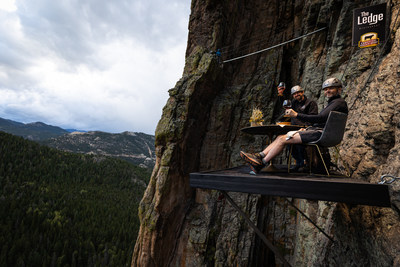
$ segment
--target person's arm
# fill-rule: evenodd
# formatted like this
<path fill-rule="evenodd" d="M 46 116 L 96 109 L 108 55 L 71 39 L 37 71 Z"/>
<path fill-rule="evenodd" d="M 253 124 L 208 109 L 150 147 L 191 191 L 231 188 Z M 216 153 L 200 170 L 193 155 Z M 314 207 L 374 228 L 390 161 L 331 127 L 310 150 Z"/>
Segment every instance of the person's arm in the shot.
<path fill-rule="evenodd" d="M 316 123 L 321 123 L 326 122 L 327 119 L 331 110 L 332 109 L 325 108 L 327 109 L 322 110 L 321 113 L 314 115 L 316 114 L 304 114 L 298 113 L 296 117 L 298 119 L 305 122 Z"/>
<path fill-rule="evenodd" d="M 297 118 L 301 120 L 306 122 L 317 123 L 323 123 L 327 121 L 330 112 L 333 111 L 337 111 L 346 113 L 348 112 L 347 105 L 347 103 L 342 99 L 340 98 L 333 101 L 324 109 L 317 115 L 297 114 Z"/>

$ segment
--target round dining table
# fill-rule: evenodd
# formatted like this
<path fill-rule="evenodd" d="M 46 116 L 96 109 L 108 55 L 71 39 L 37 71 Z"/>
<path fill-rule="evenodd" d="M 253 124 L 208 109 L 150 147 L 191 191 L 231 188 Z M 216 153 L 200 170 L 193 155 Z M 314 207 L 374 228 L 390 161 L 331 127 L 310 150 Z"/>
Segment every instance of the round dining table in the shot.
<path fill-rule="evenodd" d="M 269 145 L 272 141 L 272 138 L 275 136 L 285 134 L 290 131 L 295 131 L 300 129 L 304 127 L 305 126 L 295 125 L 282 125 L 272 124 L 270 125 L 254 126 L 242 128 L 241 131 L 248 134 L 255 135 L 264 135 L 268 136 L 269 141 L 268 142 Z M 274 172 L 281 171 L 273 165 L 272 160 L 271 160 L 269 165 L 262 170 L 263 171 L 270 172 Z"/>

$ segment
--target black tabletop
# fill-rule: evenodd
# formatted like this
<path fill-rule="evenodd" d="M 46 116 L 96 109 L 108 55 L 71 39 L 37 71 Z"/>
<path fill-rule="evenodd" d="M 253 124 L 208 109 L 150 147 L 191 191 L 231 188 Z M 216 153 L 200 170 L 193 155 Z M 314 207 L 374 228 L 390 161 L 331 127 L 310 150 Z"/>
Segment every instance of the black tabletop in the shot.
<path fill-rule="evenodd" d="M 300 130 L 298 129 L 302 128 L 302 126 L 296 125 L 280 125 L 272 124 L 274 125 L 269 125 L 257 126 L 242 128 L 241 130 L 242 132 L 254 135 L 272 135 L 272 134 L 276 135 L 285 134 L 290 131 Z"/>

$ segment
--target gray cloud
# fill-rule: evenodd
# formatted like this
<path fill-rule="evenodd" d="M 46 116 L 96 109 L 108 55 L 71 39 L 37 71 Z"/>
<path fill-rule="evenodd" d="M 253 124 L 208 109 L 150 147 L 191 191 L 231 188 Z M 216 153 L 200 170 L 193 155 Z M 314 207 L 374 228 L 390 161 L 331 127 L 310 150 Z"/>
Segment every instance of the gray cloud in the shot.
<path fill-rule="evenodd" d="M 2 11 L 0 5 L 0 96 L 0 117 L 26 122 L 39 121 L 69 128 L 80 128 L 88 130 L 102 130 L 114 132 L 129 130 L 153 133 L 167 98 L 167 90 L 172 87 L 182 74 L 186 44 L 190 0 L 163 1 L 159 0 L 138 0 L 134 1 L 116 0 L 112 1 L 86 0 L 62 0 L 58 1 L 44 0 L 22 0 L 16 2 L 17 10 L 12 12 Z"/>
<path fill-rule="evenodd" d="M 40 1 L 25 1 L 23 10 L 20 16 L 22 26 L 25 30 L 25 34 L 30 38 L 38 40 L 49 49 L 57 52 L 69 59 L 74 60 L 90 55 L 97 43 L 103 43 L 122 38 L 132 38 L 139 42 L 143 43 L 151 49 L 164 51 L 170 46 L 182 41 L 182 39 L 187 37 L 186 31 L 187 25 L 182 24 L 188 20 L 187 8 L 190 1 L 146 1 L 142 0 L 130 1 L 121 0 L 107 1 L 90 0 L 82 1 L 55 1 L 44 0 Z"/>

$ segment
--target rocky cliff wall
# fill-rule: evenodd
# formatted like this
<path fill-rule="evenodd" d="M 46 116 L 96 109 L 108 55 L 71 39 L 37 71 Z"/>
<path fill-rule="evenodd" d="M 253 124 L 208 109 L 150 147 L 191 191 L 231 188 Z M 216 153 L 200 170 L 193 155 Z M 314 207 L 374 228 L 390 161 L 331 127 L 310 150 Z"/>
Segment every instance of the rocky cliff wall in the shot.
<path fill-rule="evenodd" d="M 399 176 L 400 121 L 399 88 L 400 73 L 399 56 L 400 34 L 397 30 L 400 23 L 396 18 L 400 5 L 400 1 L 391 1 L 388 5 L 390 12 L 389 40 L 385 46 L 352 50 L 351 41 L 352 9 L 384 1 L 340 1 L 336 0 L 272 1 L 255 0 L 243 1 L 193 0 L 184 74 L 173 89 L 169 89 L 169 98 L 156 131 L 156 149 L 157 159 L 150 183 L 142 200 L 139 212 L 141 227 L 133 255 L 132 266 L 273 266 L 277 263 L 272 254 L 228 203 L 220 199 L 218 192 L 207 190 L 193 190 L 189 185 L 189 172 L 226 168 L 242 164 L 239 154 L 240 150 L 259 150 L 266 140 L 241 134 L 240 129 L 247 126 L 252 107 L 260 107 L 266 116 L 267 121 L 271 119 L 273 106 L 276 95 L 275 88 L 279 81 L 285 81 L 289 87 L 298 84 L 305 88 L 307 96 L 317 99 L 321 108 L 325 102 L 320 90 L 323 80 L 332 76 L 342 78 L 346 86 L 343 94 L 350 107 L 349 119 L 340 153 L 350 165 L 353 179 L 360 179 L 376 183 L 381 175 L 387 173 Z M 335 242 L 330 241 L 296 213 L 284 199 L 237 193 L 229 193 L 283 253 L 293 266 L 395 266 L 400 264 L 400 183 L 394 183 L 391 187 L 392 209 L 302 200 L 291 201 L 334 238 Z M 271 50 L 221 65 L 210 52 L 222 47 L 222 59 L 225 60 L 256 51 L 299 36 L 323 27 L 328 28 L 316 34 Z M 368 84 L 365 83 L 377 61 L 377 67 Z"/>

